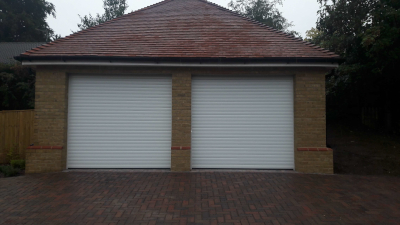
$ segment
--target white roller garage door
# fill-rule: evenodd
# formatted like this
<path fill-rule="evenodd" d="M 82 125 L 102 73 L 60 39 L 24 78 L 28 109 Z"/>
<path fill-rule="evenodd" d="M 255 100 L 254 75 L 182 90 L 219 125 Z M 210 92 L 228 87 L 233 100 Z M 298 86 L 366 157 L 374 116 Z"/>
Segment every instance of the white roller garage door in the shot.
<path fill-rule="evenodd" d="M 170 76 L 143 76 L 109 75 L 96 76 L 92 75 L 70 75 L 69 80 L 68 133 L 67 168 L 170 168 L 171 128 L 172 82 Z"/>
<path fill-rule="evenodd" d="M 255 169 L 294 169 L 294 124 L 293 101 L 293 76 L 259 77 L 228 77 L 194 76 L 192 80 L 192 168 L 232 168 Z"/>

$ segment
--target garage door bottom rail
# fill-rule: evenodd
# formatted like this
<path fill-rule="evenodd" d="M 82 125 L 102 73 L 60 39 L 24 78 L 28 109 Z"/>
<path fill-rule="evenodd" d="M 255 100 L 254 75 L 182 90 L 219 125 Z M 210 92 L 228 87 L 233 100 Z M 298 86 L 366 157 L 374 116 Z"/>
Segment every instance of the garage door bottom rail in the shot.
<path fill-rule="evenodd" d="M 192 173 L 206 173 L 221 172 L 236 173 L 238 172 L 249 173 L 298 173 L 293 170 L 280 170 L 262 169 L 258 170 L 252 169 L 193 169 L 189 172 Z M 173 173 L 177 173 L 168 169 L 68 169 L 66 170 L 61 171 L 64 172 L 113 172 L 130 173 L 143 172 L 150 173 L 157 172 L 166 173 L 164 172 Z"/>

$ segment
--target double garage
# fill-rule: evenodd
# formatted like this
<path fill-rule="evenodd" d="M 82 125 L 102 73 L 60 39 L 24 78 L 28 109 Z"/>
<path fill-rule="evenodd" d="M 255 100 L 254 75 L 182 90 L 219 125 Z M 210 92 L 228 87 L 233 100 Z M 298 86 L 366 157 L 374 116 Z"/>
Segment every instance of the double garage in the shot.
<path fill-rule="evenodd" d="M 144 75 L 95 75 L 73 74 L 69 76 L 68 95 L 67 168 L 171 168 L 172 97 L 172 76 Z M 294 127 L 293 76 L 227 76 L 193 75 L 191 85 L 191 168 L 268 169 L 294 169 Z"/>
<path fill-rule="evenodd" d="M 162 168 L 177 172 L 203 168 L 250 169 L 292 169 L 299 172 L 322 173 L 333 173 L 333 150 L 326 147 L 325 75 L 337 67 L 340 57 L 334 53 L 245 17 L 208 1 L 198 0 L 169 0 L 158 3 L 22 53 L 17 59 L 27 66 L 36 66 L 34 139 L 26 154 L 26 173 L 54 172 L 77 168 Z"/>

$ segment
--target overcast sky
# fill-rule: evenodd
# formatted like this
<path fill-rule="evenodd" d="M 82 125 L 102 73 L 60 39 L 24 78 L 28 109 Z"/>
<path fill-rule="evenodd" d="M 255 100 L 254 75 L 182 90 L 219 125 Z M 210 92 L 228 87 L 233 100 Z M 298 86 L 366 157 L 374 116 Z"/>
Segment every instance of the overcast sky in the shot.
<path fill-rule="evenodd" d="M 78 31 L 77 25 L 80 21 L 78 14 L 82 16 L 89 14 L 96 15 L 97 12 L 101 14 L 104 12 L 103 7 L 103 0 L 47 0 L 55 5 L 56 9 L 57 18 L 49 17 L 47 21 L 50 27 L 54 30 L 56 34 L 61 34 L 62 37 L 70 35 L 74 31 Z M 317 0 L 283 0 L 283 6 L 279 6 L 280 9 L 284 17 L 293 22 L 294 26 L 292 29 L 301 33 L 304 39 L 306 31 L 315 26 L 317 19 L 317 11 L 319 7 Z M 126 13 L 143 8 L 147 6 L 162 1 L 160 0 L 127 0 L 129 7 Z M 227 6 L 230 0 L 211 0 L 209 1 L 227 8 Z"/>

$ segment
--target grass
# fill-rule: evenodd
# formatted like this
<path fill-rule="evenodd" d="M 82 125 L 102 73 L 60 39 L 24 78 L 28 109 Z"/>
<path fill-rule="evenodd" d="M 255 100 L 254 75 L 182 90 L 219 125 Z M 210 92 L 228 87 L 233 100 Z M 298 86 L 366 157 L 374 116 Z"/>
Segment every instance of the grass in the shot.
<path fill-rule="evenodd" d="M 396 135 L 390 135 L 367 129 L 367 128 L 352 124 L 336 123 L 328 123 L 327 130 L 327 144 L 334 149 L 334 161 L 335 173 L 344 174 L 377 175 L 381 175 L 400 176 L 400 137 Z"/>

